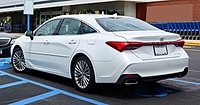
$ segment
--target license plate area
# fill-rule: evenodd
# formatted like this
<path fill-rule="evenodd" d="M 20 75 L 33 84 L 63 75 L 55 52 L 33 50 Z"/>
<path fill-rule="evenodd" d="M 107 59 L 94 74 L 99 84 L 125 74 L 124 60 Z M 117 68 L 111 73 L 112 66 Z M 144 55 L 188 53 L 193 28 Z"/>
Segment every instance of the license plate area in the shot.
<path fill-rule="evenodd" d="M 168 53 L 167 46 L 165 45 L 157 45 L 153 46 L 155 56 L 159 56 L 168 55 Z"/>

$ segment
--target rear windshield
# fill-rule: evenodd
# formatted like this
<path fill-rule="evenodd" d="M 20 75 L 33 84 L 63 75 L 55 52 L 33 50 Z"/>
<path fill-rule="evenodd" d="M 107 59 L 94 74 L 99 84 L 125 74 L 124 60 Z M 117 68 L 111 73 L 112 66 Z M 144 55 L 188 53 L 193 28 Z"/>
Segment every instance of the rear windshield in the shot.
<path fill-rule="evenodd" d="M 108 18 L 100 18 L 96 19 L 97 23 L 105 30 L 110 32 L 121 31 L 137 31 L 152 30 L 158 30 L 157 28 L 145 22 L 138 19 L 133 18 L 117 17 L 110 17 Z"/>

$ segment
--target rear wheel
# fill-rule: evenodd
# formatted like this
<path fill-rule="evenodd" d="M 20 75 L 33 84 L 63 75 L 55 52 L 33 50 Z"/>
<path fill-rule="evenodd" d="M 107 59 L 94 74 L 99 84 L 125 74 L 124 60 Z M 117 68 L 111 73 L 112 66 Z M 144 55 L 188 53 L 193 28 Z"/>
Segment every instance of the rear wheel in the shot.
<path fill-rule="evenodd" d="M 76 60 L 72 67 L 72 78 L 78 90 L 85 92 L 91 92 L 94 88 L 95 82 L 95 78 L 93 68 L 91 63 L 89 59 L 88 58 L 83 56 L 84 57 L 80 57 L 77 59 Z"/>
<path fill-rule="evenodd" d="M 11 60 L 12 61 L 13 69 L 17 72 L 24 72 L 26 68 L 25 65 L 25 60 L 23 52 L 20 48 L 15 48 L 12 55 Z"/>

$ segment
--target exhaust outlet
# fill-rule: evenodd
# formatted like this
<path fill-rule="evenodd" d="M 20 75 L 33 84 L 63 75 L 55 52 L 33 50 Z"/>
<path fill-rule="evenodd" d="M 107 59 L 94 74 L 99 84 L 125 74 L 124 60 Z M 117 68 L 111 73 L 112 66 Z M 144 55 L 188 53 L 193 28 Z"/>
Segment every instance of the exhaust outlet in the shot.
<path fill-rule="evenodd" d="M 125 85 L 134 85 L 138 84 L 138 81 L 134 79 L 128 79 L 125 81 Z"/>
<path fill-rule="evenodd" d="M 186 76 L 188 72 L 188 68 L 189 67 L 185 68 L 183 72 L 178 75 L 178 79 L 179 78 Z"/>

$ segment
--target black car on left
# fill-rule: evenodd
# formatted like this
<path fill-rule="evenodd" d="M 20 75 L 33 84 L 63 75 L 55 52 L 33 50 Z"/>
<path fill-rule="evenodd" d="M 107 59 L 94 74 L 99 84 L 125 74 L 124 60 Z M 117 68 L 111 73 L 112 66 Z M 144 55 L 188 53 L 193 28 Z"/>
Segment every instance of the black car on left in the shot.
<path fill-rule="evenodd" d="M 15 36 L 8 33 L 0 32 L 0 58 L 10 57 L 11 56 L 10 53 L 10 49 L 16 38 Z"/>

